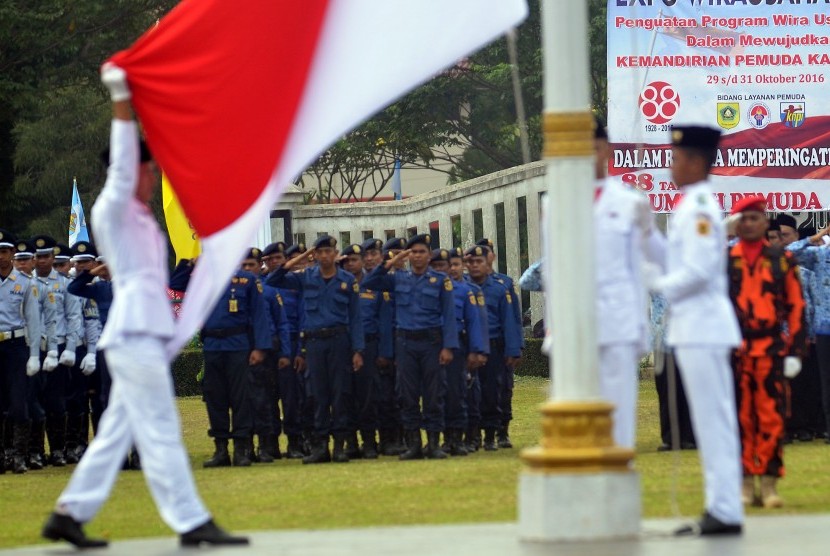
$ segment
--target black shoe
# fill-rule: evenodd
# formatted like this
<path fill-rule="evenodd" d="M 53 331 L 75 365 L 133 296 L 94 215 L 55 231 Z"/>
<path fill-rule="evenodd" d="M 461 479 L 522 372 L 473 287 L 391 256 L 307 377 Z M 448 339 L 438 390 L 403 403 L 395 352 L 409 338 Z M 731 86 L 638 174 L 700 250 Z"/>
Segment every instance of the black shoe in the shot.
<path fill-rule="evenodd" d="M 742 534 L 742 524 L 727 524 L 710 515 L 706 511 L 698 522 L 678 528 L 674 533 L 675 536 L 699 536 L 722 535 L 738 535 Z"/>
<path fill-rule="evenodd" d="M 15 455 L 13 459 L 12 469 L 15 474 L 23 474 L 27 472 L 28 468 L 26 464 L 26 460 L 23 456 Z"/>
<path fill-rule="evenodd" d="M 357 437 L 357 432 L 351 433 L 345 436 L 345 454 L 348 459 L 358 459 L 361 457 L 361 453 Z"/>
<path fill-rule="evenodd" d="M 427 459 L 446 459 L 449 455 L 441 449 L 439 440 L 440 434 L 439 432 L 427 432 L 427 437 L 428 441 L 424 454 Z"/>
<path fill-rule="evenodd" d="M 657 448 L 658 453 L 659 452 L 663 452 L 670 451 L 672 450 L 672 446 L 668 443 L 661 443 Z"/>
<path fill-rule="evenodd" d="M 508 426 L 504 426 L 503 428 L 499 429 L 497 435 L 499 448 L 508 449 L 513 448 L 513 445 L 509 437 L 509 431 Z"/>
<path fill-rule="evenodd" d="M 476 452 L 480 449 L 481 445 L 481 435 L 480 430 L 476 427 L 467 429 L 465 437 L 465 446 L 469 454 Z"/>
<path fill-rule="evenodd" d="M 398 458 L 403 461 L 408 460 L 422 459 L 423 457 L 422 442 L 420 430 L 415 430 L 406 432 L 407 448 Z"/>
<path fill-rule="evenodd" d="M 495 429 L 485 429 L 484 442 L 483 449 L 486 451 L 498 451 L 498 446 L 495 439 Z"/>
<path fill-rule="evenodd" d="M 348 447 L 344 448 L 348 441 L 347 441 L 343 435 L 335 435 L 333 443 L 332 461 L 338 463 L 349 463 L 350 457 Z M 356 437 L 353 442 L 357 442 Z"/>
<path fill-rule="evenodd" d="M 190 531 L 180 535 L 180 542 L 181 546 L 198 546 L 202 544 L 215 545 L 248 545 L 250 540 L 246 537 L 238 536 L 234 536 L 225 531 L 215 524 L 212 519 L 204 524 Z"/>
<path fill-rule="evenodd" d="M 795 439 L 801 442 L 813 442 L 814 436 L 811 432 L 807 431 L 800 431 L 795 434 Z"/>
<path fill-rule="evenodd" d="M 231 466 L 231 461 L 228 449 L 228 441 L 226 440 L 215 440 L 216 449 L 213 455 L 210 459 L 203 462 L 203 467 L 208 468 L 227 467 Z"/>
<path fill-rule="evenodd" d="M 361 432 L 361 437 L 363 441 L 362 450 L 362 457 L 365 459 L 377 459 L 379 455 L 378 450 L 378 446 L 375 437 L 375 430 L 366 430 Z"/>
<path fill-rule="evenodd" d="M 380 452 L 385 456 L 399 456 L 404 453 L 407 449 L 401 444 L 400 437 L 396 429 L 383 429 L 380 431 L 381 445 Z"/>
<path fill-rule="evenodd" d="M 87 537 L 82 528 L 81 524 L 68 515 L 62 515 L 53 512 L 48 519 L 43 528 L 41 533 L 44 538 L 54 541 L 64 540 L 81 549 L 98 548 L 103 548 L 108 546 L 108 541 L 101 539 L 92 539 Z"/>
<path fill-rule="evenodd" d="M 288 443 L 286 455 L 287 459 L 302 459 L 304 455 L 302 448 L 302 440 L 300 436 L 292 435 L 288 437 Z"/>
<path fill-rule="evenodd" d="M 302 464 L 308 464 L 327 463 L 331 461 L 331 456 L 328 449 L 328 439 L 315 441 L 310 454 L 302 459 Z"/>
<path fill-rule="evenodd" d="M 136 449 L 134 447 L 130 455 L 129 469 L 135 471 L 141 471 L 142 469 L 141 461 L 140 456 Z"/>
<path fill-rule="evenodd" d="M 234 449 L 232 463 L 234 467 L 248 467 L 252 465 L 252 462 L 250 456 L 250 441 L 247 439 L 234 439 Z"/>
<path fill-rule="evenodd" d="M 27 464 L 27 467 L 32 470 L 42 470 L 45 466 L 45 459 L 39 452 L 34 454 L 30 454 Z"/>
<path fill-rule="evenodd" d="M 453 429 L 449 431 L 449 437 L 448 442 L 450 455 L 455 456 L 467 456 L 468 452 L 467 448 L 463 441 L 461 429 Z"/>
<path fill-rule="evenodd" d="M 696 443 L 692 442 L 681 442 L 681 449 L 684 450 L 696 450 L 697 448 Z"/>
<path fill-rule="evenodd" d="M 263 435 L 258 435 L 259 442 L 258 449 L 251 452 L 251 458 L 253 462 L 266 463 L 272 463 L 276 460 L 273 455 L 273 448 L 271 445 L 271 438 Z M 253 439 L 250 444 L 253 445 Z"/>

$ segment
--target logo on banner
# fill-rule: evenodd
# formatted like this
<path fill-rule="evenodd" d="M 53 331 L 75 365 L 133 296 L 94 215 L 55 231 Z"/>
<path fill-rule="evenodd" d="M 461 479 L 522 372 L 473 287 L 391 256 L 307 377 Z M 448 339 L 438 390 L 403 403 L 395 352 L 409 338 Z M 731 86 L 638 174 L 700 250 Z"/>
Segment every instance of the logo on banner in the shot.
<path fill-rule="evenodd" d="M 639 97 L 639 107 L 644 117 L 650 122 L 656 124 L 665 124 L 672 120 L 679 108 L 680 104 L 680 96 L 670 83 L 660 81 L 656 81 L 647 85 Z"/>
<path fill-rule="evenodd" d="M 766 104 L 758 102 L 751 105 L 748 112 L 749 124 L 756 129 L 764 129 L 770 122 L 770 109 Z"/>
<path fill-rule="evenodd" d="M 791 128 L 795 128 L 799 127 L 804 123 L 806 115 L 806 107 L 804 102 L 782 102 L 780 105 L 780 117 L 785 126 Z"/>
<path fill-rule="evenodd" d="M 740 121 L 740 108 L 739 103 L 733 102 L 717 102 L 717 122 L 719 126 L 725 129 L 731 129 L 737 126 Z"/>

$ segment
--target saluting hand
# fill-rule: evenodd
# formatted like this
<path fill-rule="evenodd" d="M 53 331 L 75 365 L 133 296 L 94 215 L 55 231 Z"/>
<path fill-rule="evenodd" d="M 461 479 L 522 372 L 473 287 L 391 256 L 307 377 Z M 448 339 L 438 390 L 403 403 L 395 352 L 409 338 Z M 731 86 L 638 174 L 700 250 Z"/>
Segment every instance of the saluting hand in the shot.
<path fill-rule="evenodd" d="M 307 250 L 300 255 L 290 260 L 283 264 L 283 268 L 288 271 L 305 261 L 309 260 L 308 258 L 313 254 L 314 248 Z"/>
<path fill-rule="evenodd" d="M 106 271 L 106 264 L 100 264 L 89 271 L 92 276 L 99 276 L 103 275 Z"/>
<path fill-rule="evenodd" d="M 443 366 L 449 365 L 453 359 L 453 355 L 452 350 L 447 348 L 443 348 L 440 352 L 439 357 L 439 364 Z"/>
<path fill-rule="evenodd" d="M 249 356 L 249 366 L 253 366 L 261 364 L 265 359 L 265 351 L 256 349 L 252 350 Z"/>
<path fill-rule="evenodd" d="M 409 258 L 412 249 L 406 249 L 399 252 L 393 257 L 384 264 L 387 270 L 392 268 L 399 263 L 404 262 Z"/>

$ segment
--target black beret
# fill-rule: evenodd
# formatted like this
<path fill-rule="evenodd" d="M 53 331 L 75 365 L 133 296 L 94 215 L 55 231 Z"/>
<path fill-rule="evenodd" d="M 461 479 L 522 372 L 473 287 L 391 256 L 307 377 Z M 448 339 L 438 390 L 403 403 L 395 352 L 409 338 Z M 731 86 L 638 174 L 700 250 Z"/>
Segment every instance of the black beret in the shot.
<path fill-rule="evenodd" d="M 274 254 L 285 253 L 286 249 L 286 244 L 283 242 L 276 242 L 268 245 L 262 250 L 262 256 L 269 256 Z"/>
<path fill-rule="evenodd" d="M 261 259 L 263 251 L 256 247 L 251 247 L 248 251 L 245 257 L 245 259 L 254 259 L 258 260 Z"/>
<path fill-rule="evenodd" d="M 0 247 L 2 247 L 14 249 L 15 247 L 16 239 L 13 234 L 12 234 L 6 230 L 0 229 Z"/>
<path fill-rule="evenodd" d="M 314 249 L 327 248 L 336 248 L 337 244 L 337 240 L 329 235 L 324 235 L 317 238 L 314 243 Z"/>
<path fill-rule="evenodd" d="M 476 240 L 476 245 L 481 246 L 487 247 L 491 249 L 494 247 L 493 241 L 487 238 L 482 238 L 477 241 Z"/>
<path fill-rule="evenodd" d="M 463 249 L 459 247 L 455 247 L 453 248 L 448 250 L 450 259 L 455 258 L 463 258 L 464 254 Z"/>
<path fill-rule="evenodd" d="M 418 234 L 409 239 L 409 240 L 406 244 L 406 248 L 408 249 L 414 246 L 414 245 L 423 244 L 429 247 L 431 244 L 431 236 L 428 234 Z"/>
<path fill-rule="evenodd" d="M 768 231 L 780 231 L 780 226 L 777 220 L 775 219 L 770 219 L 769 224 Z"/>
<path fill-rule="evenodd" d="M 73 254 L 72 250 L 66 245 L 58 243 L 54 246 L 53 251 L 56 261 L 57 259 L 69 261 Z"/>
<path fill-rule="evenodd" d="M 144 140 L 139 140 L 140 159 L 140 163 L 148 162 L 153 160 L 153 156 Z M 101 160 L 107 168 L 110 164 L 110 148 L 108 147 L 102 151 L 100 155 Z"/>
<path fill-rule="evenodd" d="M 388 240 L 384 243 L 383 248 L 384 251 L 395 250 L 401 250 L 406 248 L 406 239 L 400 237 L 396 237 Z"/>
<path fill-rule="evenodd" d="M 299 243 L 294 245 L 288 246 L 285 250 L 285 254 L 287 258 L 293 255 L 302 253 L 306 251 L 305 243 Z"/>
<path fill-rule="evenodd" d="M 95 259 L 98 255 L 96 248 L 92 243 L 85 241 L 78 241 L 72 247 L 72 251 L 76 259 Z"/>
<path fill-rule="evenodd" d="M 787 226 L 797 230 L 797 223 L 796 219 L 792 216 L 787 214 L 781 214 L 777 216 L 776 221 L 780 230 L 780 226 Z"/>
<path fill-rule="evenodd" d="M 31 239 L 35 247 L 37 254 L 47 255 L 48 254 L 55 254 L 54 250 L 57 244 L 56 240 L 48 236 L 42 235 L 38 235 Z"/>
<path fill-rule="evenodd" d="M 485 257 L 489 254 L 490 250 L 486 245 L 476 245 L 471 247 L 465 252 L 465 256 L 478 256 Z"/>
<path fill-rule="evenodd" d="M 449 261 L 449 251 L 442 248 L 432 250 L 430 262 L 445 261 Z"/>
<path fill-rule="evenodd" d="M 344 256 L 353 255 L 361 255 L 363 250 L 360 245 L 356 244 L 351 244 L 344 248 L 341 254 Z"/>
<path fill-rule="evenodd" d="M 379 250 L 383 250 L 383 244 L 382 240 L 375 238 L 371 238 L 364 241 L 361 245 L 363 252 L 368 251 L 374 249 Z"/>
<path fill-rule="evenodd" d="M 671 133 L 672 145 L 678 147 L 684 147 L 710 151 L 717 148 L 720 140 L 721 132 L 717 129 L 705 126 L 674 126 Z"/>

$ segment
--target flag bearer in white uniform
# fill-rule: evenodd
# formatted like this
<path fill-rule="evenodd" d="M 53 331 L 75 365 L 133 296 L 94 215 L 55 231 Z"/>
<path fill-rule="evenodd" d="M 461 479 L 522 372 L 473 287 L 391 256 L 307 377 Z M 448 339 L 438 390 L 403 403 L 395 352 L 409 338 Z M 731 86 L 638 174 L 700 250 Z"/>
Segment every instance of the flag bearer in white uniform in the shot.
<path fill-rule="evenodd" d="M 216 526 L 196 492 L 188 457 L 183 445 L 165 344 L 174 334 L 174 319 L 166 293 L 168 277 L 166 244 L 148 204 L 158 186 L 158 174 L 148 150 L 139 148 L 138 134 L 129 100 L 131 96 L 124 71 L 108 64 L 102 70 L 102 80 L 112 94 L 114 119 L 112 123 L 108 176 L 104 187 L 92 210 L 94 229 L 101 253 L 106 257 L 113 284 L 114 300 L 98 346 L 104 348 L 113 383 L 108 407 L 101 419 L 98 433 L 80 462 L 43 529 L 42 536 L 54 540 L 65 540 L 80 548 L 105 547 L 108 541 L 87 538 L 80 526 L 94 517 L 107 498 L 123 461 L 134 441 L 141 455 L 144 474 L 162 518 L 180 537 L 181 545 L 218 544 L 248 544 L 247 538 L 231 536 Z"/>
<path fill-rule="evenodd" d="M 669 302 L 667 341 L 675 350 L 690 407 L 691 416 L 704 473 L 705 487 L 705 511 L 699 523 L 676 530 L 677 535 L 699 534 L 704 535 L 740 534 L 742 530 L 743 510 L 741 499 L 741 458 L 733 377 L 730 362 L 730 353 L 741 341 L 740 330 L 728 295 L 726 265 L 726 235 L 720 208 L 714 198 L 707 178 L 716 155 L 720 131 L 706 127 L 674 126 L 672 133 L 673 154 L 672 179 L 683 190 L 683 199 L 678 205 L 668 236 L 667 275 L 647 280 L 654 291 L 665 296 Z"/>

